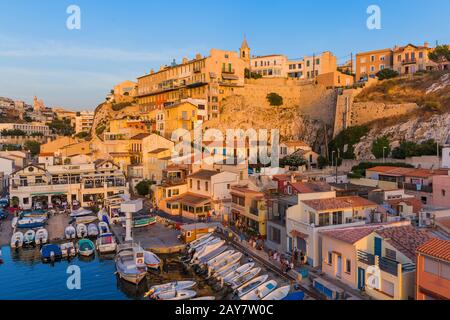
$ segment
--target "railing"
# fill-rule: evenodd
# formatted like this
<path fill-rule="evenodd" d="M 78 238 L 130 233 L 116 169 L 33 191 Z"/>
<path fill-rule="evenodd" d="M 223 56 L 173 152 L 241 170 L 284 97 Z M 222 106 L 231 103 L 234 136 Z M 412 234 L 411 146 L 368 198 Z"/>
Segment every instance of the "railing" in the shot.
<path fill-rule="evenodd" d="M 235 69 L 230 69 L 232 70 L 228 69 L 222 69 L 222 73 L 229 74 L 233 74 L 235 73 Z"/>
<path fill-rule="evenodd" d="M 385 257 L 378 257 L 378 265 L 381 270 L 395 276 L 398 276 L 398 268 L 399 262 L 389 259 Z M 369 253 L 358 249 L 357 255 L 358 261 L 370 266 L 375 265 L 375 255 Z M 415 270 L 415 265 L 411 263 L 402 264 L 402 272 L 410 272 Z"/>
<path fill-rule="evenodd" d="M 254 215 L 257 216 L 259 216 L 259 210 L 258 208 L 250 207 L 249 212 Z"/>
<path fill-rule="evenodd" d="M 402 188 L 406 190 L 421 192 L 429 193 L 433 193 L 433 189 L 432 186 L 428 185 L 419 185 L 408 183 L 401 183 L 401 182 L 398 184 L 400 189 L 401 188 Z"/>
<path fill-rule="evenodd" d="M 415 64 L 417 61 L 415 58 L 413 59 L 406 59 L 402 61 L 403 66 L 404 65 L 409 64 Z"/>

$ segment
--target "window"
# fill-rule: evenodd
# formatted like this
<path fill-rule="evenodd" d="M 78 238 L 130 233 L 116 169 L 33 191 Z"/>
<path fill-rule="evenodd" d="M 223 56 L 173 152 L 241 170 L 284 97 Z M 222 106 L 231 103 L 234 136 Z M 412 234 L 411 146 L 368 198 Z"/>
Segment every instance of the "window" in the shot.
<path fill-rule="evenodd" d="M 200 180 L 197 180 L 197 190 L 200 190 Z"/>
<path fill-rule="evenodd" d="M 419 52 L 419 59 L 422 59 L 423 57 L 423 52 Z"/>
<path fill-rule="evenodd" d="M 439 274 L 439 262 L 436 260 L 426 257 L 424 257 L 424 271 L 431 274 L 438 276 Z"/>
<path fill-rule="evenodd" d="M 345 272 L 349 274 L 351 274 L 351 260 L 347 259 L 346 258 L 346 263 Z"/>
<path fill-rule="evenodd" d="M 309 224 L 315 224 L 315 214 L 313 212 L 309 212 Z"/>
<path fill-rule="evenodd" d="M 328 252 L 328 264 L 331 265 L 332 265 L 333 261 L 333 256 L 332 252 Z"/>
<path fill-rule="evenodd" d="M 343 212 L 341 211 L 337 212 L 333 212 L 333 224 L 342 224 L 343 222 Z"/>
<path fill-rule="evenodd" d="M 273 243 L 274 242 L 278 244 L 281 244 L 281 231 L 278 229 L 271 226 L 270 229 L 270 239 Z"/>
<path fill-rule="evenodd" d="M 388 259 L 396 261 L 396 251 L 386 248 L 385 251 L 386 258 L 388 258 Z"/>
<path fill-rule="evenodd" d="M 384 279 L 382 279 L 381 286 L 381 291 L 388 295 L 392 297 L 394 297 L 394 285 L 393 283 L 388 281 Z"/>
<path fill-rule="evenodd" d="M 207 180 L 205 183 L 205 191 L 209 191 L 209 186 Z"/>
<path fill-rule="evenodd" d="M 191 178 L 189 181 L 189 185 L 192 190 L 193 187 L 193 181 Z"/>
<path fill-rule="evenodd" d="M 385 56 L 383 55 L 381 56 L 380 57 L 380 61 L 385 61 Z"/>
<path fill-rule="evenodd" d="M 227 189 L 229 190 L 231 186 L 230 184 L 227 184 Z"/>
<path fill-rule="evenodd" d="M 330 214 L 328 213 L 322 213 L 320 214 L 319 215 L 319 226 L 326 226 L 330 225 Z"/>
<path fill-rule="evenodd" d="M 384 70 L 385 69 L 385 65 L 381 64 L 380 66 L 380 70 Z"/>
<path fill-rule="evenodd" d="M 375 55 L 372 55 L 370 58 L 371 62 L 374 62 L 375 60 Z"/>
<path fill-rule="evenodd" d="M 441 190 L 441 194 L 444 198 L 446 195 L 446 190 L 444 189 Z"/>
<path fill-rule="evenodd" d="M 376 69 L 375 66 L 371 66 L 370 68 L 371 72 L 375 72 Z"/>
<path fill-rule="evenodd" d="M 29 204 L 29 198 L 23 198 L 23 203 L 25 204 Z"/>

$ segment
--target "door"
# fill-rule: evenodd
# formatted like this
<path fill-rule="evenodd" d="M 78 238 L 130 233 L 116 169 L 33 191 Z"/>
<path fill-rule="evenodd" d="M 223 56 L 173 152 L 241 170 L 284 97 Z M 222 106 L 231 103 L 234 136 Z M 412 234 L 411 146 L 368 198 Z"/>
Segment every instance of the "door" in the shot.
<path fill-rule="evenodd" d="M 340 278 L 342 275 L 342 256 L 338 255 L 337 258 L 336 273 L 336 277 Z"/>
<path fill-rule="evenodd" d="M 382 256 L 382 239 L 377 237 L 375 237 L 374 242 L 374 255 L 376 255 L 380 257 Z"/>
<path fill-rule="evenodd" d="M 358 267 L 358 289 L 362 290 L 365 286 L 365 269 Z"/>

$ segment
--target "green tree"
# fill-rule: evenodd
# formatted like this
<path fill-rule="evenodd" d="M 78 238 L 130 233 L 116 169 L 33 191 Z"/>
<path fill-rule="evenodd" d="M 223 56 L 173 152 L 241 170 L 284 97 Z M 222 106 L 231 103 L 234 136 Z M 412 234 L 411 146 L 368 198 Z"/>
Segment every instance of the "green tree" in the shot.
<path fill-rule="evenodd" d="M 366 126 L 353 126 L 355 127 L 350 127 L 342 131 L 330 142 L 328 147 L 329 151 L 328 159 L 331 159 L 332 151 L 339 150 L 340 158 L 345 159 L 355 159 L 354 151 L 354 147 L 360 140 L 364 136 L 369 132 L 369 128 Z"/>
<path fill-rule="evenodd" d="M 384 157 L 382 156 L 387 157 L 390 153 L 391 151 L 389 138 L 385 136 L 381 137 L 380 137 L 373 142 L 372 146 L 372 150 L 371 150 L 374 156 L 378 159 Z"/>
<path fill-rule="evenodd" d="M 74 133 L 74 128 L 72 127 L 70 119 L 55 119 L 50 123 L 48 123 L 48 125 L 54 134 L 60 135 L 63 136 L 72 136 Z"/>
<path fill-rule="evenodd" d="M 269 93 L 266 97 L 267 101 L 269 102 L 271 106 L 282 106 L 283 104 L 283 98 L 279 95 L 277 93 L 271 92 L 273 93 Z"/>
<path fill-rule="evenodd" d="M 304 158 L 298 155 L 294 154 L 292 154 L 280 160 L 280 166 L 282 167 L 286 166 L 293 167 L 299 167 L 307 164 Z"/>
<path fill-rule="evenodd" d="M 329 162 L 327 158 L 322 156 L 319 156 L 317 162 L 318 160 L 318 165 L 319 169 L 322 169 L 329 165 Z"/>
<path fill-rule="evenodd" d="M 83 131 L 81 132 L 80 132 L 74 135 L 75 138 L 84 139 L 88 138 L 90 135 L 90 133 L 88 132 Z"/>
<path fill-rule="evenodd" d="M 35 156 L 39 154 L 40 152 L 40 148 L 41 144 L 38 142 L 30 140 L 29 140 L 24 143 L 24 149 L 30 152 L 32 156 Z"/>
<path fill-rule="evenodd" d="M 151 194 L 151 190 L 150 188 L 153 184 L 153 182 L 149 180 L 141 180 L 136 186 L 137 193 L 141 196 L 147 196 Z"/>
<path fill-rule="evenodd" d="M 450 61 L 450 50 L 448 45 L 441 45 L 436 47 L 433 51 L 429 52 L 428 57 L 429 55 L 429 59 L 438 64 L 440 70 L 442 70 L 444 64 Z"/>
<path fill-rule="evenodd" d="M 376 75 L 377 76 L 379 80 L 384 80 L 394 78 L 399 76 L 399 74 L 397 71 L 390 69 L 387 68 L 387 69 L 380 70 Z"/>

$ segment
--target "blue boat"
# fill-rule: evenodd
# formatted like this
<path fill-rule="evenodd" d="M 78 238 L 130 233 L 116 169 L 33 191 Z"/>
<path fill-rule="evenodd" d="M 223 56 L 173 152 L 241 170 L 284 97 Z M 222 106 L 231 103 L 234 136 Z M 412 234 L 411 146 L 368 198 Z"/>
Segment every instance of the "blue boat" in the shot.
<path fill-rule="evenodd" d="M 33 210 L 31 211 L 24 211 L 21 213 L 21 217 L 32 218 L 36 217 L 37 218 L 44 217 L 48 217 L 48 213 L 44 210 Z"/>
<path fill-rule="evenodd" d="M 41 257 L 44 262 L 50 262 L 48 261 L 54 262 L 52 261 L 58 260 L 62 258 L 62 252 L 59 246 L 54 244 L 47 244 L 42 247 L 41 252 Z"/>
<path fill-rule="evenodd" d="M 8 216 L 8 211 L 5 210 L 0 208 L 0 220 L 6 219 Z"/>
<path fill-rule="evenodd" d="M 16 227 L 20 229 L 29 229 L 40 228 L 45 226 L 46 220 L 45 218 L 22 218 L 18 220 L 17 223 Z"/>
<path fill-rule="evenodd" d="M 304 300 L 304 292 L 298 291 L 300 292 L 294 292 L 289 294 L 283 299 L 281 300 L 293 301 Z"/>

